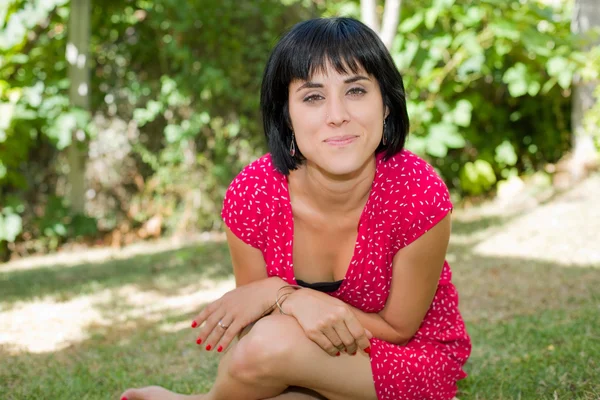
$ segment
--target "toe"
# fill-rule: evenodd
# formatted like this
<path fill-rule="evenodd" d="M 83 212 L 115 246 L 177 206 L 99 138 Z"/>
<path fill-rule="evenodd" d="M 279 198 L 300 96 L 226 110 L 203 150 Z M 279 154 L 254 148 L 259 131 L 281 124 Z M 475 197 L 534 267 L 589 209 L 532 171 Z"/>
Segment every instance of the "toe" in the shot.
<path fill-rule="evenodd" d="M 120 400 L 140 400 L 141 398 L 139 395 L 139 390 L 135 389 L 128 389 L 120 396 Z"/>

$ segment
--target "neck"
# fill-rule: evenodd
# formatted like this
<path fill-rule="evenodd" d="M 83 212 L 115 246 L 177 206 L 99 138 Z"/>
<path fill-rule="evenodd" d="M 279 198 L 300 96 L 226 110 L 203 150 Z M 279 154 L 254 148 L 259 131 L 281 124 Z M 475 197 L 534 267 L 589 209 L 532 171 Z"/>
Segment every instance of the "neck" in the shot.
<path fill-rule="evenodd" d="M 301 195 L 304 201 L 318 210 L 330 214 L 343 214 L 363 208 L 367 200 L 374 179 L 376 167 L 376 159 L 372 156 L 363 166 L 353 173 L 341 176 L 330 174 L 318 167 L 309 163 L 292 172 L 290 181 L 296 194 Z"/>

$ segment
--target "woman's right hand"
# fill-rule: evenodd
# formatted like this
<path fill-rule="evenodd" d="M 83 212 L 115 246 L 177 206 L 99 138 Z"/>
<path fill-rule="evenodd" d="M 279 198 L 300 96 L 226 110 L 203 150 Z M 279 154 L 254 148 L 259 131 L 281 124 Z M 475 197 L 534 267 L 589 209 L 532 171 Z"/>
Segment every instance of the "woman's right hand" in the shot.
<path fill-rule="evenodd" d="M 339 355 L 340 352 L 345 350 L 348 354 L 354 355 L 359 349 L 369 353 L 370 345 L 369 338 L 373 336 L 364 328 L 348 305 L 342 301 L 320 292 L 304 288 L 295 291 L 286 298 L 282 306 L 284 312 L 294 316 L 305 332 L 307 337 L 333 356 Z"/>
<path fill-rule="evenodd" d="M 192 328 L 200 327 L 196 344 L 206 344 L 206 350 L 216 349 L 219 353 L 227 348 L 237 335 L 241 333 L 244 328 L 253 323 L 266 314 L 272 308 L 266 294 L 274 293 L 276 287 L 280 284 L 278 280 L 270 278 L 253 282 L 233 289 L 208 305 L 197 315 L 192 323 Z"/>

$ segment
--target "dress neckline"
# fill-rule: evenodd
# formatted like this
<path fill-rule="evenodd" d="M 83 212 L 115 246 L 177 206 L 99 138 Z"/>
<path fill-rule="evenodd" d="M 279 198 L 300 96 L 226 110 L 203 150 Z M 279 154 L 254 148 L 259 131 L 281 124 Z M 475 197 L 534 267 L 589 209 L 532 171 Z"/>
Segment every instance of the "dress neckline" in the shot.
<path fill-rule="evenodd" d="M 352 256 L 350 260 L 349 265 L 338 289 L 327 294 L 334 295 L 338 295 L 347 287 L 348 281 L 353 273 L 353 267 L 356 262 L 357 250 L 361 241 L 365 239 L 363 232 L 363 220 L 370 207 L 374 197 L 374 189 L 378 180 L 379 172 L 379 168 L 382 162 L 383 157 L 383 153 L 375 154 L 376 160 L 376 165 L 375 172 L 367 200 L 360 215 L 357 228 L 357 233 Z M 287 254 L 289 254 L 289 267 L 288 276 L 292 284 L 298 285 L 294 268 L 293 254 L 294 236 L 294 221 L 290 195 L 288 177 L 283 175 L 283 182 L 284 192 L 287 198 L 285 203 L 287 207 L 286 211 L 290 221 L 288 228 L 290 231 L 290 240 L 287 242 L 289 247 Z"/>

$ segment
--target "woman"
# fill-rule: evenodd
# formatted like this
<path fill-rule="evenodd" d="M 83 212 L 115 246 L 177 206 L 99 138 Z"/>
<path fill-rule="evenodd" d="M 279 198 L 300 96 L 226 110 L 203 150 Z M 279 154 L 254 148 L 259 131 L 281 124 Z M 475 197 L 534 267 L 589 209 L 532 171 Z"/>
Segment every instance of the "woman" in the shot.
<path fill-rule="evenodd" d="M 456 392 L 456 381 L 465 377 L 462 367 L 470 353 L 470 341 L 458 309 L 458 298 L 445 257 L 450 233 L 452 207 L 446 187 L 430 165 L 403 148 L 409 127 L 402 79 L 384 45 L 373 31 L 355 19 L 343 18 L 309 20 L 293 27 L 276 45 L 265 70 L 261 93 L 261 104 L 270 153 L 249 165 L 235 179 L 227 192 L 222 213 L 233 264 L 237 288 L 205 308 L 191 325 L 199 328 L 197 343 L 224 354 L 213 389 L 206 395 L 181 396 L 156 387 L 126 391 L 123 396 L 128 399 L 323 399 L 452 399 Z M 238 334 L 239 341 L 229 346 Z"/>

